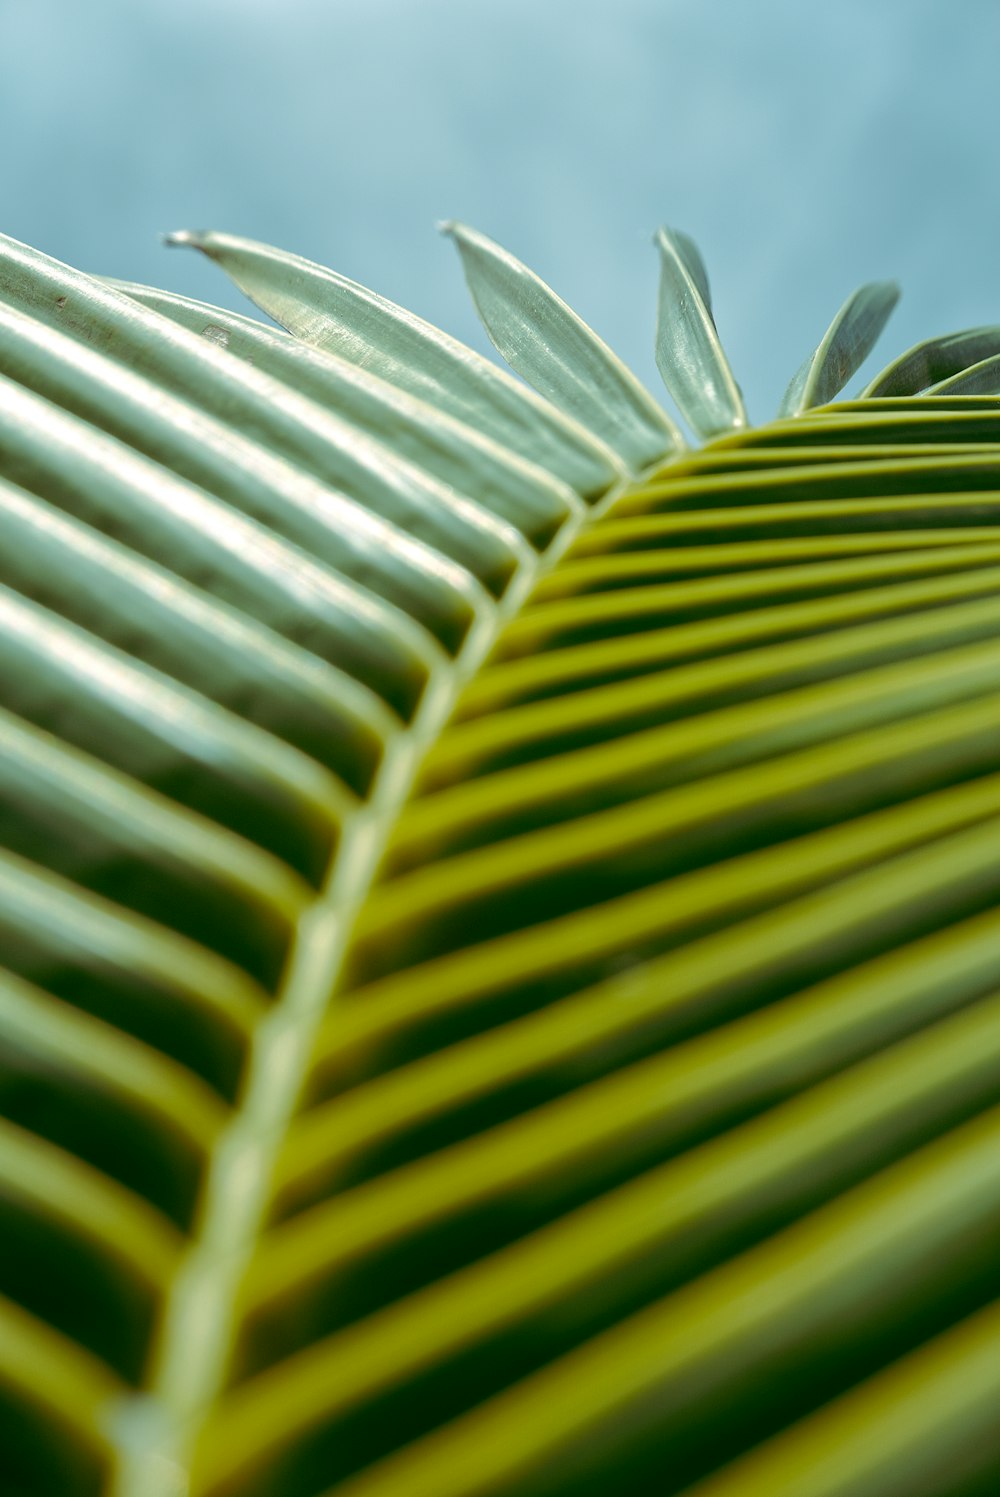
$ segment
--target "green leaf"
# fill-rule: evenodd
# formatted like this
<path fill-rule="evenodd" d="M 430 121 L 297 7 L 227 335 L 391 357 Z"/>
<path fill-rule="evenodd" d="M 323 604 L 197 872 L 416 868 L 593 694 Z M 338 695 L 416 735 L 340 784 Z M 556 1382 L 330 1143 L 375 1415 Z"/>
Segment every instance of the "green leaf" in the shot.
<path fill-rule="evenodd" d="M 257 492 L 247 479 L 245 504 L 262 497 L 260 518 L 252 518 L 65 412 L 11 382 L 0 381 L 0 441 L 4 443 L 5 469 L 40 497 L 147 558 L 161 560 L 169 570 L 352 675 L 403 714 L 411 715 L 428 679 L 435 656 L 434 643 L 424 629 L 426 593 L 401 590 L 385 600 L 353 584 L 335 566 L 342 559 L 330 542 L 326 556 L 315 557 L 327 531 L 300 519 L 298 508 L 280 506 L 288 490 L 268 473 L 263 452 L 264 479 L 257 475 Z M 206 440 L 200 449 L 214 469 L 226 449 L 221 443 L 216 455 Z M 294 534 L 292 542 L 265 524 L 270 511 L 283 531 Z M 236 472 L 240 473 L 237 433 L 230 449 Z M 176 422 L 178 439 L 188 441 L 184 423 Z M 370 578 L 378 587 L 385 572 Z"/>
<path fill-rule="evenodd" d="M 256 304 L 304 342 L 341 356 L 474 428 L 492 440 L 558 476 L 586 499 L 596 499 L 618 480 L 622 468 L 609 449 L 581 427 L 490 362 L 426 322 L 347 278 L 303 259 L 256 242 L 218 233 L 183 231 L 168 236 L 168 244 L 194 246 L 216 262 Z"/>
<path fill-rule="evenodd" d="M 777 413 L 779 417 L 797 415 L 816 406 L 826 404 L 836 396 L 869 355 L 899 298 L 899 287 L 891 281 L 865 284 L 852 294 L 840 309 L 814 353 L 803 365 L 787 389 Z"/>
<path fill-rule="evenodd" d="M 963 1476 L 990 1478 L 999 1454 L 995 1416 L 996 1399 L 1000 1391 L 1000 1311 L 994 1304 L 973 1316 L 774 1439 L 694 1489 L 698 1497 L 762 1497 L 779 1489 L 787 1473 L 794 1473 L 795 1491 L 803 1497 L 826 1497 L 836 1482 L 858 1493 L 884 1493 L 902 1465 L 900 1446 L 914 1471 L 932 1470 L 945 1445 L 953 1440 L 962 1452 Z"/>
<path fill-rule="evenodd" d="M 441 226 L 457 246 L 473 301 L 490 338 L 506 361 L 545 397 L 610 446 L 633 472 L 641 471 L 685 446 L 681 435 L 633 375 L 587 325 L 536 274 L 486 236 L 462 224 L 453 222 Z"/>
<path fill-rule="evenodd" d="M 662 227 L 656 235 L 661 267 L 656 338 L 656 360 L 664 382 L 687 423 L 700 435 L 707 438 L 746 427 L 748 420 L 740 392 L 718 338 L 712 314 L 707 273 L 696 246 L 687 235 Z"/>
<path fill-rule="evenodd" d="M 1000 353 L 988 357 L 928 387 L 925 393 L 930 396 L 977 395 L 1000 395 Z"/>
<path fill-rule="evenodd" d="M 599 1491 L 824 1494 L 846 1469 L 868 1497 L 896 1489 L 952 1497 L 957 1447 L 980 1491 L 1000 1470 L 994 1427 L 1000 1185 L 1000 409 L 984 395 L 849 401 L 682 453 L 633 485 L 580 426 L 355 288 L 252 245 L 235 260 L 336 326 L 337 353 L 170 294 L 100 283 L 4 240 L 0 300 L 0 1392 L 6 1482 L 47 1497 L 413 1497 L 595 1497 Z M 626 401 L 602 349 L 515 261 L 463 230 L 479 292 L 533 367 Z M 885 298 L 862 296 L 840 318 L 799 392 L 822 392 L 844 338 L 870 328 Z M 669 239 L 675 285 L 710 319 L 705 269 L 689 240 Z M 579 459 L 618 486 L 591 509 L 565 481 Z"/>
<path fill-rule="evenodd" d="M 563 524 L 577 502 L 571 489 L 541 468 L 508 451 L 474 429 L 346 359 L 301 343 L 279 330 L 234 313 L 170 293 L 123 283 L 109 283 L 125 294 L 213 342 L 328 409 L 333 410 L 409 462 L 518 528 L 532 544 L 543 550 Z"/>
<path fill-rule="evenodd" d="M 80 416 L 108 424 L 101 411 L 112 407 L 111 432 L 177 473 L 319 555 L 346 576 L 421 617 L 432 633 L 452 649 L 470 625 L 477 581 L 456 558 L 439 553 L 429 532 L 424 543 L 408 533 L 422 529 L 419 512 L 444 544 L 439 501 L 422 502 L 418 476 L 400 469 L 388 450 L 366 441 L 331 413 L 289 391 L 278 382 L 100 284 L 9 240 L 0 240 L 11 369 L 20 381 Z M 481 513 L 462 555 L 493 589 L 501 589 L 518 563 L 514 537 L 495 536 L 485 542 L 478 565 Z M 44 424 L 46 407 L 32 407 L 31 433 Z M 338 486 L 346 481 L 365 499 L 349 499 Z M 141 374 L 153 359 L 155 378 Z M 405 532 L 392 519 L 408 521 Z"/>
<path fill-rule="evenodd" d="M 101 424 L 145 447 L 151 456 L 170 456 L 187 476 L 202 478 L 205 461 L 189 435 L 183 458 L 177 451 L 179 421 L 169 419 L 170 400 L 182 399 L 217 372 L 220 360 L 230 366 L 216 382 L 225 391 L 229 412 L 244 410 L 247 428 L 285 460 L 335 490 L 341 503 L 350 502 L 357 516 L 357 530 L 389 544 L 392 534 L 362 511 L 404 525 L 407 531 L 462 566 L 495 594 L 501 594 L 515 568 L 520 541 L 510 528 L 475 507 L 331 411 L 295 395 L 266 375 L 219 355 L 213 346 L 169 326 L 163 330 L 176 339 L 172 370 L 164 369 L 165 391 L 155 402 L 149 398 L 149 386 L 113 362 L 141 346 L 140 337 L 164 322 L 113 293 L 107 293 L 111 361 L 83 344 L 67 345 L 58 329 L 43 328 L 10 307 L 0 311 L 0 351 L 6 372 L 82 416 L 96 413 Z M 218 463 L 232 475 L 232 441 L 228 434 L 214 445 L 231 449 Z M 338 501 L 332 496 L 321 504 L 313 496 L 313 514 Z M 119 413 L 120 428 L 106 418 L 109 408 Z M 227 496 L 236 489 L 231 476 Z M 187 389 L 180 382 L 186 372 Z"/>
<path fill-rule="evenodd" d="M 862 392 L 864 398 L 878 397 L 907 396 L 924 392 L 979 363 L 1000 353 L 1000 327 L 986 326 L 927 340 L 913 346 L 884 369 Z"/>
<path fill-rule="evenodd" d="M 374 692 L 234 608 L 211 598 L 172 573 L 67 516 L 49 503 L 0 481 L 0 581 L 31 599 L 59 597 L 60 613 L 113 645 L 128 645 L 129 653 L 253 721 L 336 771 L 360 792 L 370 785 L 392 717 Z"/>

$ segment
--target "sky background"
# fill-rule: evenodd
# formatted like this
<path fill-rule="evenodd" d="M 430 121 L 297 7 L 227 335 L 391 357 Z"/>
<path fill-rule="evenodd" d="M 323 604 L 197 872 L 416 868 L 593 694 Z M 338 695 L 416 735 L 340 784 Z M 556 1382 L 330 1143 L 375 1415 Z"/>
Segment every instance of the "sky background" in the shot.
<path fill-rule="evenodd" d="M 412 0 L 0 0 L 0 230 L 86 270 L 155 284 L 249 311 L 219 272 L 191 252 L 161 247 L 161 230 L 214 227 L 280 244 L 362 281 L 485 350 L 451 246 L 435 232 L 436 220 L 458 217 L 493 235 L 547 279 L 656 392 L 660 389 L 652 352 L 657 267 L 650 236 L 661 221 L 694 235 L 709 266 L 719 329 L 755 422 L 767 419 L 791 376 L 849 292 L 863 280 L 897 277 L 904 295 L 874 358 L 873 369 L 922 337 L 1000 320 L 1000 130 L 996 113 L 1000 4 L 993 0 L 841 0 L 829 7 L 775 0 Z"/>

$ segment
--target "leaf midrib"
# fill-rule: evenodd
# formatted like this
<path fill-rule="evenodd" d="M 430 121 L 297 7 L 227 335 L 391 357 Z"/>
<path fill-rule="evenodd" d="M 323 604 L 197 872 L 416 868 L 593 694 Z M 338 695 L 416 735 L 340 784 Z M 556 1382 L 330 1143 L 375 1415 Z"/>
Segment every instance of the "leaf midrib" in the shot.
<path fill-rule="evenodd" d="M 256 1248 L 269 1203 L 271 1176 L 305 1081 L 314 1044 L 330 1006 L 358 916 L 365 904 L 389 838 L 427 753 L 438 739 L 466 682 L 476 674 L 506 623 L 515 616 L 540 578 L 554 568 L 581 531 L 600 521 L 634 483 L 640 484 L 664 467 L 660 461 L 651 472 L 618 483 L 592 508 L 579 501 L 543 555 L 526 561 L 498 603 L 482 606 L 457 658 L 434 666 L 414 721 L 391 741 L 367 801 L 345 820 L 341 842 L 322 891 L 300 920 L 288 969 L 275 1002 L 255 1035 L 240 1105 L 221 1132 L 208 1166 L 197 1231 L 165 1305 L 148 1386 L 113 1412 L 113 1438 L 118 1460 L 115 1497 L 174 1497 L 179 1479 L 185 1480 L 195 1442 L 223 1386 L 237 1312 L 238 1287 Z"/>

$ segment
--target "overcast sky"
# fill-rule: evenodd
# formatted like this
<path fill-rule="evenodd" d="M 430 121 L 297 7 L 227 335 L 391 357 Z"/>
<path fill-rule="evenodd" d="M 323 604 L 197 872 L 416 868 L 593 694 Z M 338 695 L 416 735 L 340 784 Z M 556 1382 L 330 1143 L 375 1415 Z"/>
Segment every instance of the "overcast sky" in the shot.
<path fill-rule="evenodd" d="M 375 0 L 0 0 L 0 228 L 86 270 L 156 283 L 236 307 L 245 305 L 211 266 L 157 242 L 162 229 L 209 226 L 261 238 L 337 267 L 482 347 L 452 248 L 434 232 L 437 219 L 459 217 L 492 234 L 546 277 L 656 390 L 652 353 L 656 267 L 650 234 L 663 221 L 697 238 L 710 269 L 720 330 L 755 420 L 763 420 L 845 296 L 862 280 L 897 276 L 905 294 L 876 357 L 876 366 L 923 336 L 1000 320 L 1000 133 L 996 113 L 1000 4 L 992 0 L 840 0 L 828 7 L 774 0 Z"/>

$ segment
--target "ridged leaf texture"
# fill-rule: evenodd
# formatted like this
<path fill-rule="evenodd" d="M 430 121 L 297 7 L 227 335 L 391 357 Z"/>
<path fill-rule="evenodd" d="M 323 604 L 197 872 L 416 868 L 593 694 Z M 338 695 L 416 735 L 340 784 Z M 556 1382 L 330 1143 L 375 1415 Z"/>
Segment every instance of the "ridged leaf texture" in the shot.
<path fill-rule="evenodd" d="M 601 341 L 521 261 L 463 229 L 473 292 L 536 391 L 334 271 L 229 235 L 176 235 L 216 258 L 288 332 L 159 290 L 88 278 L 10 240 L 0 241 L 0 1409 L 4 1490 L 21 1497 L 593 1497 L 610 1492 L 725 1497 L 945 1497 L 996 1490 L 1000 1458 L 1000 400 L 930 389 L 994 359 L 992 329 L 918 346 L 877 379 L 889 392 L 749 428 L 711 321 L 703 264 L 686 235 L 660 237 L 667 268 L 658 350 L 686 406 L 724 435 L 691 452 Z M 863 345 L 890 297 L 857 298 Z M 640 427 L 668 452 L 652 459 L 634 444 Z M 801 388 L 823 389 L 823 344 Z M 689 301 L 671 343 L 670 295 Z"/>

